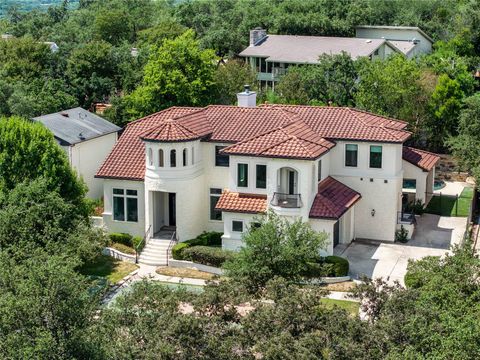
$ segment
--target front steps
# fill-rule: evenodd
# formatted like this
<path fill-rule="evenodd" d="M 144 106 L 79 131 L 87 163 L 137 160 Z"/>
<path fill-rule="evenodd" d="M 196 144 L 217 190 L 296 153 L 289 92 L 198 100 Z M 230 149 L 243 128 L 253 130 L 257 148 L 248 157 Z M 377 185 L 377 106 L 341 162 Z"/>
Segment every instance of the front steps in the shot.
<path fill-rule="evenodd" d="M 148 242 L 140 254 L 138 262 L 146 265 L 163 266 L 167 265 L 167 251 L 170 244 L 170 238 L 165 239 L 152 238 Z M 171 258 L 171 250 L 168 255 L 168 258 Z"/>

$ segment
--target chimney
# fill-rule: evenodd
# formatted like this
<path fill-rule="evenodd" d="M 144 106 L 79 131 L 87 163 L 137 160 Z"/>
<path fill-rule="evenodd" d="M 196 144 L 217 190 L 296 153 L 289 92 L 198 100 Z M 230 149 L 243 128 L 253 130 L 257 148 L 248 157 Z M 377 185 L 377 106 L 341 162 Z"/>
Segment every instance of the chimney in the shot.
<path fill-rule="evenodd" d="M 238 104 L 239 107 L 256 107 L 256 92 L 252 91 L 250 91 L 250 87 L 249 85 L 245 85 L 244 87 L 244 91 L 240 93 L 237 94 Z"/>
<path fill-rule="evenodd" d="M 258 27 L 253 30 L 250 31 L 250 46 L 254 46 L 268 35 L 265 29 L 262 29 Z"/>

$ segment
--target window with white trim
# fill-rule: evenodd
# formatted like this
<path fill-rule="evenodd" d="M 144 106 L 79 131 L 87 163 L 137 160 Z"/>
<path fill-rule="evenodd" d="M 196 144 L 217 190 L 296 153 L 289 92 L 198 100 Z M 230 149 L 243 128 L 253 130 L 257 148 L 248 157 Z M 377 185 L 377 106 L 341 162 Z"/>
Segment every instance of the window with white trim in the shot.
<path fill-rule="evenodd" d="M 148 160 L 149 166 L 153 166 L 153 152 L 152 148 L 148 148 Z"/>
<path fill-rule="evenodd" d="M 215 209 L 216 205 L 219 200 L 222 193 L 222 189 L 218 188 L 210 188 L 210 220 L 222 221 L 222 212 L 218 210 Z"/>
<path fill-rule="evenodd" d="M 176 167 L 176 150 L 174 149 L 170 151 L 170 167 Z"/>
<path fill-rule="evenodd" d="M 187 166 L 188 164 L 188 152 L 186 148 L 184 148 L 183 151 L 182 155 L 183 159 L 183 166 Z"/>
<path fill-rule="evenodd" d="M 243 228 L 244 224 L 243 221 L 237 220 L 233 220 L 232 223 L 232 232 L 243 232 Z"/>
<path fill-rule="evenodd" d="M 113 219 L 116 221 L 121 221 L 138 222 L 138 195 L 137 190 L 125 189 L 113 188 Z"/>

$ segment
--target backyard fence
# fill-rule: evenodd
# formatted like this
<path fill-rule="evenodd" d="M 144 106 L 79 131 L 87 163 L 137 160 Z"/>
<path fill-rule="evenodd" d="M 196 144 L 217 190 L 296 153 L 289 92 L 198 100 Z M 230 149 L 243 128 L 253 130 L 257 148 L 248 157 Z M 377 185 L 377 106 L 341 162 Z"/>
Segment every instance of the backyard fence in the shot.
<path fill-rule="evenodd" d="M 425 209 L 425 212 L 442 216 L 467 217 L 469 222 L 471 221 L 473 209 L 475 208 L 474 204 L 475 198 L 474 193 L 474 189 L 466 186 L 460 195 L 451 195 L 443 194 L 440 192 L 430 193 L 432 192 L 426 192 L 426 198 L 430 200 Z"/>

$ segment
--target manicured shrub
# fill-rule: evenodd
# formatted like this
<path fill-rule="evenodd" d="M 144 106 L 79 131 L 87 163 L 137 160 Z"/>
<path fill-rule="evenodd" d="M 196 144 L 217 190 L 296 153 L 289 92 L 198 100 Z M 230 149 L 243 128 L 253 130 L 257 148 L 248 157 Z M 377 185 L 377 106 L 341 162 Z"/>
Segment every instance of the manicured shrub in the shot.
<path fill-rule="evenodd" d="M 178 260 L 185 260 L 183 255 L 183 251 L 187 248 L 191 246 L 189 243 L 185 242 L 180 242 L 172 247 L 172 255 L 173 259 Z"/>
<path fill-rule="evenodd" d="M 408 242 L 408 231 L 403 227 L 405 226 L 401 225 L 401 229 L 395 231 L 395 240 L 399 242 L 404 243 Z"/>
<path fill-rule="evenodd" d="M 136 249 L 141 242 L 142 242 L 143 238 L 139 236 L 134 236 L 132 239 L 132 243 L 134 248 Z"/>
<path fill-rule="evenodd" d="M 330 266 L 325 266 L 328 265 L 322 262 L 308 262 L 307 264 L 307 268 L 306 270 L 302 275 L 307 278 L 318 278 L 328 276 L 330 271 L 329 270 L 331 264 L 327 264 Z"/>
<path fill-rule="evenodd" d="M 132 241 L 133 237 L 129 234 L 123 233 L 111 233 L 110 235 L 109 233 L 109 238 L 112 243 L 118 243 L 123 244 L 127 246 L 133 247 L 133 243 Z"/>
<path fill-rule="evenodd" d="M 327 264 L 331 264 L 333 265 L 331 274 L 329 275 L 332 276 L 339 277 L 348 275 L 349 267 L 349 263 L 347 259 L 341 257 L 335 256 L 326 256 L 324 262 Z"/>
<path fill-rule="evenodd" d="M 201 234 L 196 238 L 201 242 L 195 245 L 214 246 L 221 246 L 222 244 L 222 237 L 223 233 L 217 232 L 205 232 Z"/>
<path fill-rule="evenodd" d="M 182 252 L 183 259 L 195 262 L 200 264 L 218 267 L 221 267 L 225 261 L 233 259 L 234 254 L 233 252 L 216 247 L 200 246 L 192 246 L 185 248 Z"/>

